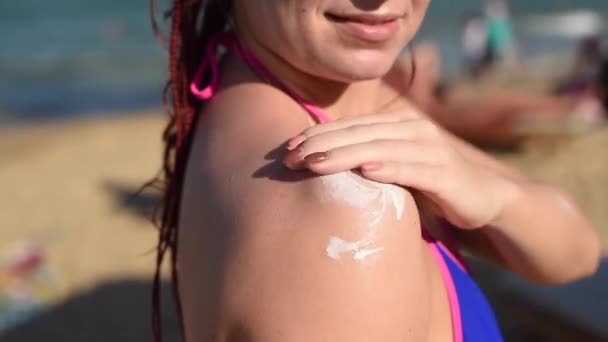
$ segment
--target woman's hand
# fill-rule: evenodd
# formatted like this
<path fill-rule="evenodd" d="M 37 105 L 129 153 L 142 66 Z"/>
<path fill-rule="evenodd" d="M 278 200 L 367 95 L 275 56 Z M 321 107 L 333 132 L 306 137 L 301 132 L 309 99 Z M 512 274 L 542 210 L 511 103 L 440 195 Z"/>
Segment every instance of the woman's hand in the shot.
<path fill-rule="evenodd" d="M 487 168 L 470 162 L 453 147 L 444 132 L 433 123 L 412 110 L 407 113 L 378 114 L 347 118 L 311 127 L 288 142 L 289 151 L 283 161 L 286 166 L 295 170 L 306 168 L 318 174 L 324 175 L 359 169 L 362 175 L 368 179 L 384 183 L 391 183 L 415 189 L 431 201 L 432 207 L 453 224 L 459 227 L 470 229 L 486 226 L 499 219 L 501 211 L 515 193 L 515 184 Z"/>

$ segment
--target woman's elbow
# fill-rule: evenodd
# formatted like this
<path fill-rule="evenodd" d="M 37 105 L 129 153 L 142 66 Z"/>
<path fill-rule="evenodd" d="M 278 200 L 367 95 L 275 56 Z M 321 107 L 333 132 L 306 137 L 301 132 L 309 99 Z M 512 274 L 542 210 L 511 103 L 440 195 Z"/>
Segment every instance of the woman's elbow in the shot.
<path fill-rule="evenodd" d="M 594 275 L 597 271 L 600 265 L 602 252 L 601 244 L 598 236 L 594 232 L 588 235 L 590 235 L 587 242 L 581 247 L 579 257 L 573 257 L 571 268 L 572 270 L 570 278 L 564 282 L 569 282 L 579 280 Z"/>
<path fill-rule="evenodd" d="M 567 229 L 570 233 L 563 237 L 561 262 L 556 266 L 559 276 L 555 278 L 557 284 L 563 284 L 579 280 L 594 275 L 597 271 L 601 261 L 602 249 L 601 242 L 597 231 L 589 221 L 583 214 L 577 211 L 573 211 L 575 217 Z M 562 194 L 562 198 L 568 198 L 566 194 Z"/>
<path fill-rule="evenodd" d="M 561 271 L 551 275 L 546 275 L 532 281 L 540 285 L 555 286 L 561 286 L 593 276 L 597 271 L 600 263 L 600 259 L 598 256 L 597 258 L 579 262 L 577 265 L 572 265 L 566 269 L 562 269 Z"/>
<path fill-rule="evenodd" d="M 532 282 L 544 285 L 551 285 L 553 286 L 562 285 L 583 279 L 594 275 L 597 271 L 600 265 L 602 252 L 599 239 L 594 232 L 587 237 L 581 240 L 578 247 L 573 250 L 566 259 L 556 266 L 553 272 L 542 272 L 546 274 L 533 277 Z"/>

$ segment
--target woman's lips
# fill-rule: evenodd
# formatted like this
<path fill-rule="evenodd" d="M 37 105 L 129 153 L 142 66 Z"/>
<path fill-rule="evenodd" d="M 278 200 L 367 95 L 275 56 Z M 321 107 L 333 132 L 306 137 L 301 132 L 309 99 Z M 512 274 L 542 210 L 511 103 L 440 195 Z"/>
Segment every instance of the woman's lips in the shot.
<path fill-rule="evenodd" d="M 359 15 L 336 15 L 327 13 L 326 17 L 332 22 L 342 29 L 346 31 L 350 34 L 364 41 L 375 43 L 381 43 L 386 41 L 393 37 L 398 32 L 400 23 L 399 21 L 400 17 L 393 15 L 371 15 L 367 14 Z"/>

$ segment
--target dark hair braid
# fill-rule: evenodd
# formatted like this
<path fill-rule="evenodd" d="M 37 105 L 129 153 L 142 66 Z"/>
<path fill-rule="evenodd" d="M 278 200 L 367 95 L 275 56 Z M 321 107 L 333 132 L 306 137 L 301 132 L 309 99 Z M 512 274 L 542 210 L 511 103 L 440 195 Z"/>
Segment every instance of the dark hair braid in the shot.
<path fill-rule="evenodd" d="M 162 186 L 163 195 L 161 205 L 154 216 L 154 220 L 159 229 L 159 238 L 157 248 L 156 267 L 152 289 L 152 325 L 154 341 L 162 342 L 161 299 L 161 267 L 168 251 L 170 255 L 171 274 L 174 298 L 182 335 L 184 330 L 181 303 L 178 290 L 177 258 L 179 215 L 180 202 L 186 167 L 194 133 L 192 129 L 197 120 L 197 115 L 201 110 L 202 102 L 189 94 L 189 86 L 203 55 L 206 43 L 212 35 L 222 31 L 227 27 L 228 11 L 225 1 L 219 0 L 174 0 L 172 8 L 167 15 L 171 20 L 171 30 L 168 42 L 161 36 L 154 14 L 154 0 L 149 0 L 152 14 L 152 26 L 156 35 L 169 49 L 169 64 L 170 78 L 163 93 L 164 103 L 170 105 L 168 111 L 171 116 L 162 136 L 165 145 L 164 150 L 162 176 L 147 184 L 146 187 L 155 187 Z"/>

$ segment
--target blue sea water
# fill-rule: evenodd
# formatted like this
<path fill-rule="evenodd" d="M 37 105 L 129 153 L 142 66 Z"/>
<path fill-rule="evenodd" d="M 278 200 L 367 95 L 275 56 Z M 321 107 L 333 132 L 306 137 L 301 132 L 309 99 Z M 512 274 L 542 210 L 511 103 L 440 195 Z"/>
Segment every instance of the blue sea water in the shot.
<path fill-rule="evenodd" d="M 49 2 L 37 0 L 0 1 L 0 120 L 33 121 L 99 113 L 111 113 L 158 106 L 160 102 L 160 93 L 166 74 L 166 53 L 154 38 L 150 28 L 147 0 L 56 0 Z M 456 65 L 458 58 L 459 27 L 465 14 L 479 9 L 484 0 L 453 1 L 449 0 L 433 0 L 420 36 L 436 40 L 441 46 L 448 64 Z M 608 12 L 608 0 L 511 0 L 511 6 L 516 20 L 532 14 L 567 11 L 579 8 L 593 9 L 603 13 Z M 524 46 L 531 51 L 556 48 L 565 42 L 528 35 Z M 159 1 L 161 6 L 169 1 Z"/>
<path fill-rule="evenodd" d="M 0 109 L 0 113 L 7 113 L 15 119 L 32 120 L 97 111 L 120 111 L 158 105 L 165 72 L 165 52 L 152 36 L 146 0 L 57 0 L 50 2 L 36 0 L 0 1 Z"/>

